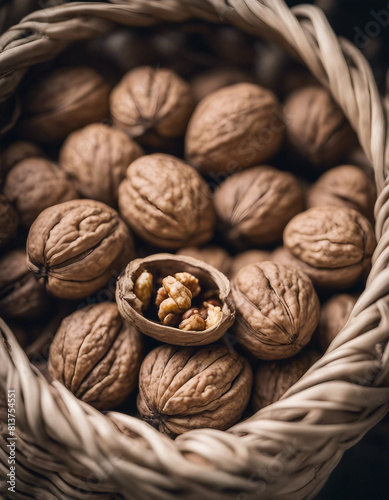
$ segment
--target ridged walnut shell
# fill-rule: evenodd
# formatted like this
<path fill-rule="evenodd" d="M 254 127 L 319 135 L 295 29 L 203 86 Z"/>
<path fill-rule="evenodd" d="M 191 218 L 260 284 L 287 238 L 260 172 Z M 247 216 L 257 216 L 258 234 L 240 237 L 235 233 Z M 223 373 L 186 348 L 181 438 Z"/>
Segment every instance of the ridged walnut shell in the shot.
<path fill-rule="evenodd" d="M 185 346 L 196 346 L 209 344 L 221 338 L 235 320 L 235 308 L 231 294 L 230 283 L 226 276 L 216 269 L 202 261 L 186 256 L 180 256 L 162 253 L 149 256 L 143 259 L 137 259 L 129 263 L 122 275 L 118 278 L 116 290 L 116 300 L 119 310 L 123 317 L 144 334 L 166 343 Z M 216 290 L 219 298 L 222 303 L 222 318 L 216 325 L 203 331 L 183 331 L 175 327 L 167 326 L 150 320 L 141 313 L 141 304 L 134 292 L 134 285 L 140 274 L 146 270 L 153 275 L 154 279 L 163 278 L 169 275 L 173 275 L 178 272 L 189 272 L 197 278 L 202 289 Z"/>
<path fill-rule="evenodd" d="M 165 154 L 157 153 L 139 158 L 130 165 L 127 171 L 126 177 L 119 186 L 119 209 L 123 218 L 140 237 L 149 243 L 162 248 L 175 249 L 190 245 L 199 245 L 205 243 L 211 239 L 213 235 L 215 222 L 215 215 L 211 193 L 207 184 L 197 171 L 177 158 Z"/>
<path fill-rule="evenodd" d="M 353 208 L 326 206 L 312 208 L 295 216 L 288 224 L 284 231 L 284 246 L 291 256 L 288 260 L 286 253 L 284 262 L 297 266 L 311 278 L 315 285 L 324 288 L 345 288 L 354 284 L 369 271 L 371 263 L 371 257 L 376 245 L 373 228 L 367 219 Z"/>
<path fill-rule="evenodd" d="M 110 97 L 110 107 L 113 123 L 117 126 L 124 129 L 131 137 L 136 138 L 141 142 L 152 146 L 163 145 L 164 140 L 184 136 L 188 121 L 194 107 L 194 99 L 190 85 L 170 69 L 160 69 L 147 66 L 137 68 L 127 73 L 113 90 Z"/>
<path fill-rule="evenodd" d="M 38 157 L 44 157 L 44 154 L 41 148 L 37 145 L 31 142 L 25 141 L 16 141 L 11 143 L 10 143 L 8 147 L 4 149 L 0 156 L 0 175 L 6 174 L 12 167 L 21 161 L 27 158 Z"/>
<path fill-rule="evenodd" d="M 311 350 L 304 350 L 292 358 L 284 360 L 264 362 L 260 363 L 254 375 L 254 385 L 252 401 L 252 407 L 253 411 L 257 411 L 279 400 L 289 388 L 293 386 L 320 357 L 320 354 Z"/>
<path fill-rule="evenodd" d="M 357 296 L 346 294 L 340 294 L 332 297 L 322 305 L 319 324 L 316 332 L 315 337 L 320 348 L 323 352 L 325 351 L 347 322 L 354 306 L 357 300 Z"/>
<path fill-rule="evenodd" d="M 229 174 L 264 162 L 278 151 L 283 138 L 284 126 L 281 120 L 280 107 L 276 97 L 272 92 L 257 85 L 249 83 L 240 83 L 216 91 L 210 94 L 201 101 L 196 108 L 189 122 L 186 137 L 186 155 L 190 163 L 205 174 Z"/>
<path fill-rule="evenodd" d="M 303 195 L 295 177 L 287 172 L 283 172 L 268 166 L 259 166 L 233 175 L 226 179 L 215 191 L 214 203 L 218 218 L 220 232 L 236 247 L 259 246 L 269 244 L 281 239 L 284 228 L 291 218 L 303 210 L 304 206 Z"/>
<path fill-rule="evenodd" d="M 117 205 L 119 183 L 125 178 L 127 167 L 137 158 L 143 154 L 141 147 L 131 139 L 122 131 L 101 123 L 89 125 L 72 133 L 66 140 L 61 148 L 59 160 L 61 165 L 73 181 L 79 193 L 84 197 L 100 201 L 114 207 Z"/>
<path fill-rule="evenodd" d="M 248 265 L 241 269 L 232 281 L 232 289 L 233 297 L 237 310 L 237 320 L 232 328 L 239 342 L 257 358 L 265 360 L 277 360 L 291 357 L 301 350 L 310 340 L 319 320 L 320 308 L 319 301 L 310 279 L 302 272 L 291 267 L 267 261 L 260 263 Z"/>
<path fill-rule="evenodd" d="M 28 229 L 36 218 L 44 209 L 63 202 L 79 198 L 79 194 L 63 169 L 54 163 L 44 158 L 28 158 L 15 165 L 7 175 L 4 188 L 4 194 L 16 208 L 23 226 Z"/>
<path fill-rule="evenodd" d="M 149 353 L 142 364 L 139 377 L 139 393 L 137 401 L 137 407 L 143 418 L 164 434 L 173 437 L 193 429 L 210 428 L 225 430 L 239 420 L 248 403 L 252 387 L 252 371 L 247 360 L 224 345 L 216 344 L 198 349 L 164 345 L 160 346 Z"/>
<path fill-rule="evenodd" d="M 326 172 L 313 184 L 308 193 L 307 202 L 307 208 L 329 205 L 332 206 L 345 206 L 356 210 L 366 217 L 369 221 L 373 221 L 374 206 L 376 198 L 376 188 L 374 184 L 361 168 L 350 165 L 343 165 L 331 169 Z"/>
<path fill-rule="evenodd" d="M 64 384 L 76 397 L 100 410 L 111 409 L 124 401 L 136 386 L 142 354 L 142 343 L 140 334 L 130 325 L 123 320 L 118 311 L 116 304 L 107 302 L 95 305 L 87 306 L 75 312 L 63 320 L 55 336 L 50 348 L 48 366 L 50 377 Z"/>
<path fill-rule="evenodd" d="M 111 278 L 120 273 L 122 269 L 134 256 L 134 249 L 132 237 L 127 227 L 116 211 L 104 204 L 93 200 L 74 200 L 50 207 L 41 213 L 30 228 L 27 243 L 28 266 L 45 285 L 48 292 L 57 297 L 67 299 L 80 299 L 94 293 L 106 284 Z"/>
<path fill-rule="evenodd" d="M 43 286 L 36 280 L 34 275 L 28 268 L 26 260 L 26 253 L 24 249 L 14 249 L 0 258 L 0 316 L 7 318 L 21 320 L 29 320 L 38 318 L 45 313 L 50 305 L 50 299 L 46 294 Z"/>
<path fill-rule="evenodd" d="M 7 198 L 2 194 L 0 194 L 0 247 L 4 246 L 8 242 L 13 239 L 17 232 L 19 221 L 18 215 L 12 206 Z"/>
<path fill-rule="evenodd" d="M 333 166 L 345 156 L 356 141 L 356 137 L 343 112 L 326 89 L 318 86 L 309 86 L 296 91 L 289 96 L 284 107 L 287 143 L 291 153 L 295 154 L 297 160 L 309 163 L 320 168 Z"/>
<path fill-rule="evenodd" d="M 184 255 L 195 258 L 201 260 L 217 269 L 227 276 L 229 276 L 232 260 L 232 258 L 224 248 L 214 245 L 210 245 L 203 247 L 186 247 L 181 249 L 177 251 L 177 255 Z"/>
<path fill-rule="evenodd" d="M 69 67 L 55 70 L 37 81 L 26 91 L 23 97 L 23 111 L 20 126 L 20 132 L 23 137 L 41 143 L 51 143 L 60 141 L 73 131 L 93 122 L 97 122 L 108 117 L 109 113 L 108 101 L 110 88 L 103 78 L 93 69 L 88 67 Z"/>

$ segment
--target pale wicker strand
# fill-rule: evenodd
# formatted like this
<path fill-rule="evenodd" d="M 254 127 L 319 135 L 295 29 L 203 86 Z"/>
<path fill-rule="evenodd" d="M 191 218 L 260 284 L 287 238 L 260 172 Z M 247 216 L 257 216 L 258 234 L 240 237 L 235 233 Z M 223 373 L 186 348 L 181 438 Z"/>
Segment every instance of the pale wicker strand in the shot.
<path fill-rule="evenodd" d="M 18 388 L 17 420 L 26 454 L 37 445 L 46 450 L 39 463 L 29 465 L 48 479 L 37 485 L 28 485 L 38 491 L 66 491 L 66 498 L 78 498 L 76 491 L 80 484 L 89 489 L 92 496 L 103 498 L 104 492 L 122 493 L 125 498 L 142 499 L 180 498 L 187 499 L 297 499 L 315 495 L 346 450 L 385 414 L 389 402 L 388 359 L 389 278 L 388 269 L 388 193 L 384 160 L 388 154 L 385 117 L 371 71 L 363 57 L 349 42 L 337 41 L 319 10 L 306 6 L 294 8 L 297 20 L 281 0 L 229 0 L 228 5 L 220 0 L 205 1 L 129 1 L 119 5 L 99 4 L 77 4 L 32 14 L 16 28 L 0 38 L 0 76 L 11 71 L 0 80 L 0 91 L 4 97 L 12 92 L 18 81 L 17 70 L 48 58 L 66 46 L 68 42 L 110 29 L 112 21 L 125 24 L 148 25 L 163 18 L 181 22 L 194 14 L 212 21 L 228 21 L 249 32 L 284 40 L 322 82 L 328 86 L 357 131 L 362 145 L 374 166 L 379 195 L 376 207 L 378 245 L 367 288 L 357 303 L 349 322 L 325 355 L 281 400 L 225 433 L 205 429 L 184 434 L 173 443 L 133 417 L 122 417 L 123 423 L 141 438 L 131 439 L 121 435 L 105 417 L 76 399 L 59 384 L 52 388 L 28 366 L 28 361 L 5 326 L 1 325 L 12 352 L 0 341 L 0 384 L 3 389 Z M 88 473 L 82 481 L 76 477 L 81 465 L 101 482 L 98 488 L 88 481 Z M 206 460 L 206 467 L 188 461 L 185 453 L 194 453 Z M 21 42 L 18 38 L 27 26 L 36 31 Z M 342 51 L 350 57 L 349 65 L 345 66 Z M 23 475 L 24 482 L 30 482 L 27 471 Z M 381 343 L 383 347 L 381 355 L 375 346 Z M 55 473 L 65 467 L 69 473 Z"/>

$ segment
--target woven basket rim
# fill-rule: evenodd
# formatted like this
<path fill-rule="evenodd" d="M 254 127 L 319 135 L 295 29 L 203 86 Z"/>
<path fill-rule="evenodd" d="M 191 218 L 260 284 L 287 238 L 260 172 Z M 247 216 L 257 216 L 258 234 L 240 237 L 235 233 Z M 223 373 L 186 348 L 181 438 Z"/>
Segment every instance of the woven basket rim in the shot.
<path fill-rule="evenodd" d="M 74 460 L 87 470 L 96 471 L 103 477 L 104 491 L 123 494 L 127 498 L 173 498 L 173 491 L 183 491 L 181 498 L 274 498 L 305 498 L 313 495 L 320 489 L 346 449 L 353 444 L 387 412 L 389 405 L 389 295 L 389 187 L 387 182 L 388 154 L 387 119 L 370 67 L 362 55 L 350 42 L 336 37 L 322 11 L 312 5 L 302 5 L 289 9 L 283 0 L 146 0 L 118 0 L 114 3 L 78 2 L 49 8 L 30 14 L 0 37 L 0 102 L 13 94 L 29 66 L 52 57 L 67 46 L 71 37 L 73 41 L 109 31 L 114 24 L 146 26 L 156 22 L 170 20 L 178 23 L 196 17 L 212 22 L 231 24 L 249 33 L 271 38 L 288 47 L 330 91 L 357 132 L 361 145 L 374 168 L 378 197 L 375 210 L 377 246 L 365 291 L 357 301 L 348 323 L 324 355 L 282 399 L 225 432 L 206 429 L 188 432 L 172 442 L 143 422 L 129 416 L 110 414 L 142 439 L 135 440 L 121 434 L 109 419 L 76 398 L 58 383 L 50 385 L 30 365 L 26 356 L 3 321 L 0 326 L 5 342 L 0 342 L 0 383 L 3 391 L 16 386 L 19 392 L 20 441 L 27 448 L 35 443 L 47 447 L 46 466 L 50 457 L 60 457 L 68 467 Z M 64 492 L 64 482 L 73 486 L 77 483 L 74 471 L 71 480 L 55 473 L 58 467 L 47 469 L 52 483 L 54 475 Z M 123 492 L 134 484 L 138 488 L 136 494 Z M 376 345 L 382 345 L 380 356 L 375 353 Z M 99 489 L 89 484 L 90 491 L 98 494 Z M 200 457 L 203 463 L 191 460 L 192 456 Z"/>

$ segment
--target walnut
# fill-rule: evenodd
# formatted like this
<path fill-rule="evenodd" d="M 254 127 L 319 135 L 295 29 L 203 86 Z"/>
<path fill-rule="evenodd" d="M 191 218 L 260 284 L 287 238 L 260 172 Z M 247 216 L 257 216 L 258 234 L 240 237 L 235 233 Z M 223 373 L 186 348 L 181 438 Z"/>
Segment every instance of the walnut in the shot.
<path fill-rule="evenodd" d="M 37 157 L 43 157 L 44 153 L 39 146 L 33 143 L 26 141 L 16 141 L 11 143 L 8 147 L 4 149 L 0 156 L 0 174 L 5 174 L 15 165 L 21 161 L 28 158 Z"/>
<path fill-rule="evenodd" d="M 246 407 L 250 396 L 252 384 L 252 373 L 249 363 L 241 356 L 222 345 L 216 344 L 201 348 L 180 348 L 176 346 L 162 345 L 150 352 L 142 363 L 139 378 L 139 393 L 137 401 L 137 407 L 143 418 L 164 434 L 174 437 L 187 431 L 204 427 L 225 430 L 238 421 Z"/>
<path fill-rule="evenodd" d="M 162 154 L 151 154 L 137 159 L 128 168 L 126 178 L 119 186 L 119 207 L 121 215 L 134 231 L 142 238 L 153 245 L 164 248 L 176 249 L 184 246 L 201 244 L 207 242 L 213 235 L 215 220 L 214 209 L 208 185 L 194 169 L 173 156 Z"/>
<path fill-rule="evenodd" d="M 235 320 L 235 308 L 231 296 L 230 284 L 227 278 L 217 270 L 203 262 L 190 257 L 167 254 L 157 254 L 130 262 L 117 281 L 116 298 L 119 310 L 123 317 L 144 334 L 164 342 L 179 345 L 205 345 L 220 339 Z M 164 284 L 157 291 L 153 305 L 153 299 L 148 310 L 142 309 L 142 302 L 135 292 L 135 286 L 139 278 L 145 272 L 152 274 L 154 283 Z M 197 317 L 190 317 L 197 314 L 202 318 L 203 322 Z M 200 328 L 204 321 L 204 328 Z"/>
<path fill-rule="evenodd" d="M 322 352 L 325 352 L 333 340 L 346 324 L 354 306 L 357 300 L 356 295 L 340 294 L 332 297 L 323 304 L 321 311 L 319 325 L 315 336 L 318 344 Z"/>
<path fill-rule="evenodd" d="M 125 177 L 128 166 L 137 158 L 143 154 L 141 147 L 132 140 L 122 131 L 103 124 L 91 124 L 80 130 L 73 132 L 64 143 L 60 152 L 60 163 L 71 178 L 80 194 L 84 197 L 94 199 L 115 207 L 117 205 L 118 189 L 120 183 Z"/>
<path fill-rule="evenodd" d="M 166 140 L 176 138 L 184 135 L 188 121 L 194 107 L 194 100 L 190 86 L 174 72 L 168 69 L 157 69 L 150 67 L 139 67 L 127 73 L 113 90 L 110 97 L 110 106 L 113 123 L 117 126 L 122 128 L 132 137 L 147 145 L 159 147 L 163 146 Z"/>
<path fill-rule="evenodd" d="M 259 364 L 254 376 L 254 385 L 252 401 L 252 408 L 255 412 L 279 400 L 286 392 L 291 387 L 296 383 L 317 360 L 320 359 L 320 354 L 311 350 L 304 350 L 294 357 L 289 359 L 274 361 L 265 361 Z"/>
<path fill-rule="evenodd" d="M 231 266 L 232 258 L 224 248 L 218 246 L 212 245 L 202 247 L 185 247 L 177 251 L 177 255 L 183 255 L 190 256 L 203 261 L 219 270 L 227 276 L 229 276 Z"/>
<path fill-rule="evenodd" d="M 313 185 L 308 193 L 307 206 L 309 208 L 328 205 L 335 206 L 344 206 L 353 208 L 361 213 L 370 221 L 373 221 L 374 205 L 376 197 L 376 189 L 374 184 L 364 172 L 360 168 L 350 165 L 342 165 L 329 170 L 323 174 Z"/>
<path fill-rule="evenodd" d="M 26 257 L 26 253 L 24 249 L 14 249 L 0 258 L 0 315 L 10 319 L 25 320 L 37 319 L 47 311 L 50 305 L 50 301 L 46 294 L 43 286 L 37 282 L 34 276 L 27 267 Z"/>
<path fill-rule="evenodd" d="M 115 210 L 102 203 L 92 200 L 73 200 L 48 208 L 41 213 L 30 228 L 27 243 L 28 266 L 45 285 L 48 292 L 57 297 L 68 299 L 80 299 L 94 293 L 107 284 L 110 279 L 114 278 L 124 265 L 134 257 L 134 250 L 132 238 L 128 229 Z"/>
<path fill-rule="evenodd" d="M 191 83 L 194 96 L 197 102 L 201 100 L 211 93 L 222 88 L 242 82 L 251 83 L 253 82 L 253 78 L 251 74 L 238 68 L 232 67 L 224 67 L 209 70 L 205 72 L 201 73 L 194 77 Z"/>
<path fill-rule="evenodd" d="M 142 303 L 141 308 L 143 310 L 147 309 L 149 305 L 151 299 L 153 288 L 153 277 L 151 273 L 144 271 L 140 275 L 135 282 L 134 288 L 134 292 L 136 296 Z"/>
<path fill-rule="evenodd" d="M 115 304 L 107 302 L 95 305 L 87 306 L 75 312 L 63 320 L 55 336 L 50 348 L 48 367 L 51 379 L 59 381 L 67 387 L 76 397 L 100 410 L 110 409 L 122 403 L 135 388 L 142 356 L 142 344 L 140 335 L 136 330 L 122 319 Z"/>
<path fill-rule="evenodd" d="M 287 225 L 284 232 L 284 245 L 291 255 L 290 261 L 304 271 L 317 286 L 325 288 L 344 288 L 354 284 L 367 273 L 371 264 L 371 258 L 376 242 L 372 226 L 364 216 L 350 208 L 325 206 L 312 208 L 294 217 Z"/>
<path fill-rule="evenodd" d="M 0 247 L 4 246 L 7 243 L 14 238 L 17 232 L 19 221 L 18 216 L 16 212 L 8 200 L 4 195 L 0 193 Z"/>
<path fill-rule="evenodd" d="M 77 199 L 79 196 L 74 186 L 63 170 L 54 163 L 44 158 L 28 158 L 15 165 L 7 175 L 4 188 L 4 193 L 17 210 L 21 222 L 24 227 L 29 228 L 38 215 L 45 209 L 56 204 L 70 200 Z"/>
<path fill-rule="evenodd" d="M 233 260 L 231 270 L 231 277 L 233 277 L 244 267 L 249 264 L 253 264 L 265 261 L 271 260 L 271 253 L 267 251 L 261 250 L 247 250 L 249 251 L 242 252 L 236 255 Z"/>
<path fill-rule="evenodd" d="M 190 163 L 205 174 L 223 174 L 232 173 L 265 161 L 277 152 L 282 142 L 284 125 L 281 120 L 281 114 L 278 101 L 272 92 L 254 84 L 246 83 L 241 83 L 221 89 L 210 94 L 199 103 L 190 120 L 186 136 L 186 154 Z"/>
<path fill-rule="evenodd" d="M 333 166 L 345 156 L 356 140 L 355 135 L 342 111 L 335 102 L 327 90 L 318 86 L 309 86 L 298 90 L 291 94 L 285 104 L 284 109 L 287 143 L 291 153 L 295 155 L 298 162 L 307 162 L 318 168 Z"/>
<path fill-rule="evenodd" d="M 237 340 L 258 359 L 273 360 L 291 357 L 301 350 L 310 340 L 319 320 L 320 307 L 318 298 L 310 280 L 304 273 L 291 267 L 265 261 L 265 262 L 248 265 L 241 269 L 233 280 L 232 285 L 233 298 L 237 309 L 237 320 L 233 327 Z"/>
<path fill-rule="evenodd" d="M 296 180 L 292 174 L 279 171 L 272 167 L 264 166 L 250 169 L 227 178 L 217 189 L 215 193 L 214 202 L 219 221 L 219 229 L 226 239 L 237 247 L 247 247 L 247 245 L 262 246 L 281 239 L 284 228 L 291 218 L 303 210 L 303 195 Z"/>
<path fill-rule="evenodd" d="M 69 133 L 90 123 L 97 122 L 107 117 L 109 113 L 108 105 L 109 87 L 102 77 L 94 70 L 88 67 L 70 67 L 58 69 L 41 78 L 26 91 L 24 95 L 22 116 L 20 126 L 20 133 L 25 138 L 42 143 L 55 143 L 66 137 Z"/>

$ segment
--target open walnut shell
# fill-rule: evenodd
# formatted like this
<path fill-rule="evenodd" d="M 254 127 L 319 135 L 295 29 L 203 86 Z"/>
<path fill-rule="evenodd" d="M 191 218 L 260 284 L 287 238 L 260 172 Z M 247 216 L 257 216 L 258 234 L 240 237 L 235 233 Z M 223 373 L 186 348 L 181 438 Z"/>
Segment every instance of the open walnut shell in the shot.
<path fill-rule="evenodd" d="M 128 321 L 144 334 L 166 343 L 177 345 L 194 346 L 210 344 L 221 338 L 235 320 L 235 308 L 231 293 L 230 283 L 226 276 L 216 269 L 202 261 L 187 256 L 162 253 L 149 256 L 143 259 L 137 259 L 129 263 L 117 282 L 116 293 L 116 299 L 120 313 Z M 155 281 L 166 276 L 182 272 L 187 272 L 198 278 L 200 284 L 204 290 L 215 290 L 221 304 L 222 317 L 215 325 L 202 331 L 184 331 L 172 326 L 167 326 L 147 318 L 141 311 L 140 302 L 134 291 L 135 282 L 140 275 L 146 271 L 152 274 Z"/>

